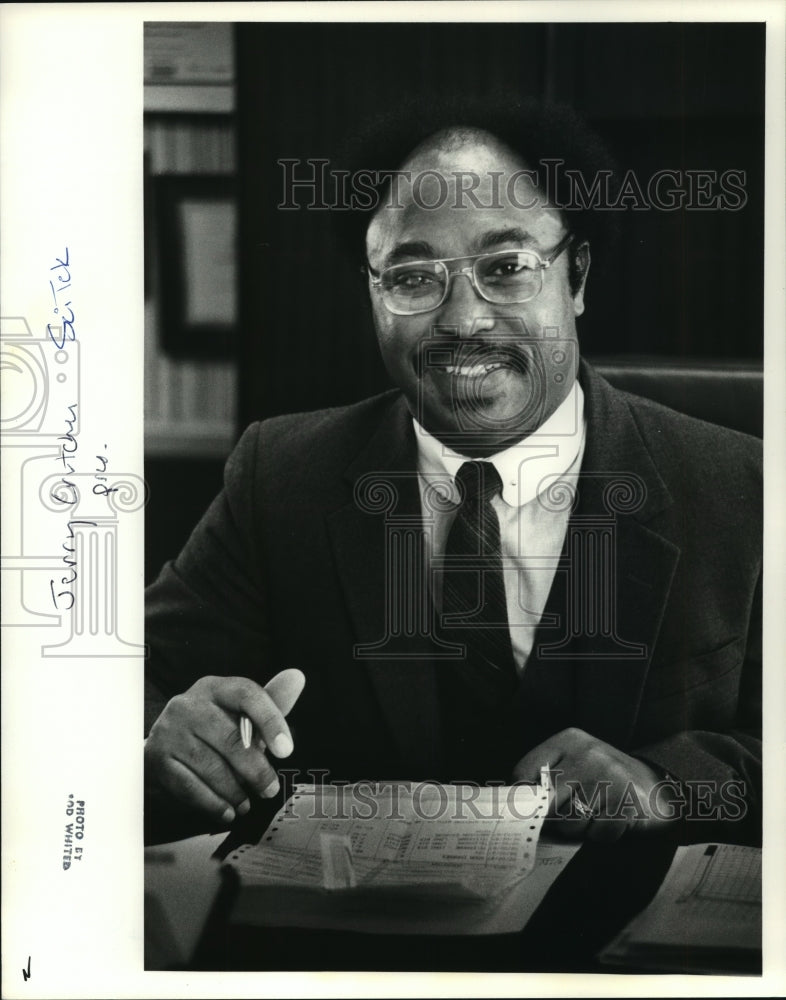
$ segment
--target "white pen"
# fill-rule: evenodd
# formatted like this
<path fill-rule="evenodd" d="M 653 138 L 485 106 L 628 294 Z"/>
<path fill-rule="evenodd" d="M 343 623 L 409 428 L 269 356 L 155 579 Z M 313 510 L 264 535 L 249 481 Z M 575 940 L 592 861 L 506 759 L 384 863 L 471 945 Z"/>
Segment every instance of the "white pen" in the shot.
<path fill-rule="evenodd" d="M 250 749 L 252 738 L 252 724 L 250 719 L 245 715 L 240 715 L 239 730 L 240 736 L 244 749 Z"/>

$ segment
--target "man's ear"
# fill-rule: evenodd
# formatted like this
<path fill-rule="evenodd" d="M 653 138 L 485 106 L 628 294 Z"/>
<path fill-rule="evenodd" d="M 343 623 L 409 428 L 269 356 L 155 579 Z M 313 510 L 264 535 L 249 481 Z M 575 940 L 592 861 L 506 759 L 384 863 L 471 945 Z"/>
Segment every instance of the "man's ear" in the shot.
<path fill-rule="evenodd" d="M 573 261 L 573 284 L 575 289 L 573 293 L 574 307 L 574 315 L 579 316 L 584 312 L 584 296 L 587 278 L 590 267 L 591 259 L 589 243 L 585 241 L 576 249 Z"/>

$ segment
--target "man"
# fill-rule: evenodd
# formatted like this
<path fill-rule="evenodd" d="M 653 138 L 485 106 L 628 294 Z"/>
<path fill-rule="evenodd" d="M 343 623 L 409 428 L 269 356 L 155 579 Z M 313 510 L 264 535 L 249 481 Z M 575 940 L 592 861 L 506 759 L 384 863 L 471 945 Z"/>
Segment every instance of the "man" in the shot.
<path fill-rule="evenodd" d="M 278 796 L 281 766 L 335 780 L 398 778 L 477 781 L 536 781 L 544 764 L 557 775 L 556 825 L 571 836 L 613 840 L 625 833 L 665 830 L 687 814 L 715 820 L 756 819 L 760 800 L 760 459 L 756 441 L 615 391 L 579 358 L 576 324 L 588 295 L 591 247 L 582 230 L 544 187 L 533 162 L 495 132 L 470 124 L 444 126 L 408 148 L 395 192 L 376 203 L 364 231 L 368 286 L 379 347 L 397 390 L 343 409 L 277 418 L 249 428 L 226 466 L 225 486 L 176 561 L 166 567 L 148 595 L 150 733 L 145 747 L 148 789 L 227 825 L 256 799 Z M 253 722 L 254 743 L 245 749 L 237 725 L 243 714 Z"/>

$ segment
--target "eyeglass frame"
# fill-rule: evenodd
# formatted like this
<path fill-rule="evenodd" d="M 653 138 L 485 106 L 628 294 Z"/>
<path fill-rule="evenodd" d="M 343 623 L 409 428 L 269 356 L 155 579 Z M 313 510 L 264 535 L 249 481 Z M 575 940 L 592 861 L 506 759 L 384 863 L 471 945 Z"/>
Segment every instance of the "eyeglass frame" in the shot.
<path fill-rule="evenodd" d="M 383 297 L 382 302 L 393 315 L 409 316 L 425 314 L 441 307 L 449 297 L 452 279 L 456 276 L 463 274 L 467 276 L 476 294 L 485 301 L 493 305 L 517 305 L 531 301 L 539 295 L 543 287 L 543 274 L 570 245 L 574 239 L 574 234 L 569 231 L 544 259 L 537 251 L 527 248 L 507 249 L 485 253 L 448 258 L 423 260 L 416 260 L 390 265 L 375 275 L 374 270 L 369 264 L 361 266 L 361 272 L 368 275 L 370 284 L 381 295 L 379 288 L 384 274 L 394 268 L 427 264 L 438 264 L 444 267 L 446 274 L 445 286 L 442 297 L 438 303 L 423 309 L 405 312 L 392 308 Z M 534 294 L 523 299 L 512 300 L 504 303 L 496 302 L 485 294 L 479 286 L 475 269 L 478 261 L 498 256 L 502 257 L 513 253 L 529 253 L 538 260 L 537 269 L 540 276 L 540 286 Z M 470 261 L 467 266 L 454 270 L 448 269 L 446 265 L 456 261 Z"/>

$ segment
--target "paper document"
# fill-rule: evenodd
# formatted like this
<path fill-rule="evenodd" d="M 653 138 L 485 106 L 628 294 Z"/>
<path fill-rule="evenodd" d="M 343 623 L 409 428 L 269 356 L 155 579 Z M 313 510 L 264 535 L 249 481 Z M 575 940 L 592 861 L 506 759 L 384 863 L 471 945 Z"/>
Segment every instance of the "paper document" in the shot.
<path fill-rule="evenodd" d="M 520 929 L 577 847 L 539 849 L 539 836 L 552 791 L 546 774 L 538 785 L 480 787 L 465 785 L 416 784 L 298 785 L 257 845 L 242 845 L 226 859 L 238 874 L 241 888 L 235 919 L 256 924 L 338 927 L 368 931 L 411 933 L 499 933 Z M 532 892 L 510 898 L 516 887 L 532 876 Z"/>
<path fill-rule="evenodd" d="M 634 919 L 601 955 L 603 961 L 614 963 L 631 963 L 654 968 L 713 972 L 745 969 L 760 963 L 761 947 L 761 849 L 736 845 L 706 843 L 678 848 L 664 882 L 650 905 Z"/>

